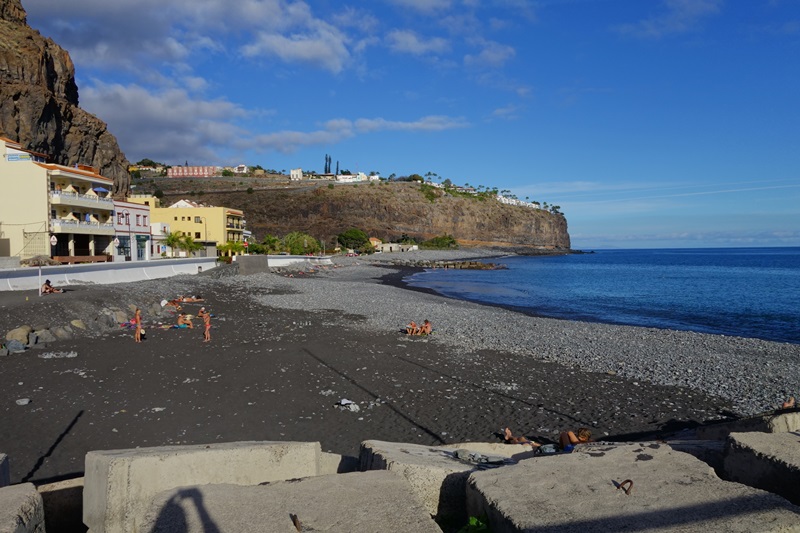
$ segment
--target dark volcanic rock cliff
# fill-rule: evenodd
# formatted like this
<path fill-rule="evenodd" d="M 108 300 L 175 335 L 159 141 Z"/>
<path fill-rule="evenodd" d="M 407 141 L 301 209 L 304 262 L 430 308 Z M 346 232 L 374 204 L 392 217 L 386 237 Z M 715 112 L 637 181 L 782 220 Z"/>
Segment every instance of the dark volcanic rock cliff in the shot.
<path fill-rule="evenodd" d="M 127 194 L 130 184 L 130 176 L 127 170 L 128 162 L 119 147 L 116 139 L 108 130 L 104 122 L 78 107 L 78 90 L 74 76 L 74 66 L 68 53 L 51 40 L 45 38 L 27 25 L 26 14 L 19 0 L 0 0 L 0 135 L 19 142 L 28 149 L 49 155 L 55 162 L 65 165 L 84 164 L 94 166 L 102 175 L 114 179 L 114 194 L 120 196 Z"/>
<path fill-rule="evenodd" d="M 331 244 L 335 235 L 351 227 L 358 228 L 386 242 L 394 241 L 404 234 L 422 240 L 449 233 L 462 245 L 511 249 L 523 253 L 539 253 L 547 251 L 567 251 L 571 247 L 565 216 L 541 210 L 503 204 L 492 198 L 482 198 L 471 196 L 452 196 L 437 190 L 435 199 L 425 195 L 418 184 L 402 183 L 379 184 L 339 185 L 331 189 L 322 184 L 244 192 L 214 192 L 206 189 L 199 200 L 203 203 L 243 209 L 249 227 L 260 240 L 267 234 L 282 236 L 291 231 L 304 231 Z M 181 194 L 170 195 L 162 201 L 168 204 L 186 196 Z"/>

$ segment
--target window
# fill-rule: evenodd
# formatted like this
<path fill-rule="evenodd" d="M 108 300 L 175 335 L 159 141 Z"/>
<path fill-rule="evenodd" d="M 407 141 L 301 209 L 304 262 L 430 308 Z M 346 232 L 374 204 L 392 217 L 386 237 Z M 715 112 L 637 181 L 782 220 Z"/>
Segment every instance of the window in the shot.
<path fill-rule="evenodd" d="M 195 216 L 194 222 L 197 223 L 201 223 L 202 221 L 201 217 L 199 216 Z"/>
<path fill-rule="evenodd" d="M 184 216 L 182 216 L 181 219 L 181 221 L 186 221 L 186 217 Z"/>
<path fill-rule="evenodd" d="M 124 223 L 124 214 L 122 213 L 117 213 L 117 224 L 119 225 L 123 225 Z"/>
<path fill-rule="evenodd" d="M 199 232 L 195 232 L 195 234 L 194 238 L 196 239 L 200 239 L 201 237 L 201 233 Z"/>
<path fill-rule="evenodd" d="M 147 215 L 143 215 L 143 225 L 147 226 L 148 224 L 147 217 L 148 219 Z"/>
<path fill-rule="evenodd" d="M 174 218 L 174 221 L 177 221 L 178 219 L 178 218 L 176 215 Z"/>
<path fill-rule="evenodd" d="M 141 226 L 141 216 L 142 215 L 138 214 L 136 216 L 136 226 Z"/>

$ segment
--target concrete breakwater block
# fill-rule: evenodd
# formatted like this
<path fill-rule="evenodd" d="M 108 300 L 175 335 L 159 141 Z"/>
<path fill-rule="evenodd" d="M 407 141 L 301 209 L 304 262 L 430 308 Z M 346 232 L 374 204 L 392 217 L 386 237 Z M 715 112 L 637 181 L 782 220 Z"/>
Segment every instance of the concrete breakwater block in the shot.
<path fill-rule="evenodd" d="M 428 512 L 439 520 L 458 523 L 466 520 L 465 494 L 467 479 L 470 473 L 483 465 L 462 461 L 456 457 L 455 451 L 460 449 L 478 453 L 484 456 L 499 456 L 510 458 L 515 454 L 525 453 L 523 447 L 500 444 L 478 443 L 467 443 L 448 446 L 430 446 L 370 440 L 362 442 L 360 453 L 360 467 L 361 471 L 374 470 L 388 470 L 400 475 L 407 481 L 414 493 Z M 527 456 L 533 456 L 530 451 Z"/>
<path fill-rule="evenodd" d="M 0 453 L 0 487 L 6 486 L 10 484 L 10 466 L 7 454 Z"/>
<path fill-rule="evenodd" d="M 141 531 L 141 521 L 153 497 L 160 492 L 178 487 L 206 484 L 225 483 L 240 485 L 256 485 L 265 482 L 319 475 L 321 449 L 319 443 L 279 442 L 237 442 L 220 444 L 160 447 L 90 452 L 86 455 L 83 500 L 83 521 L 91 531 L 108 533 Z"/>
<path fill-rule="evenodd" d="M 46 529 L 50 532 L 58 532 L 62 531 L 71 532 L 80 531 L 84 528 L 82 517 L 83 477 L 80 477 L 46 484 L 37 485 L 37 490 L 42 497 Z"/>
<path fill-rule="evenodd" d="M 390 472 L 365 472 L 323 476 L 271 483 L 261 486 L 210 485 L 179 488 L 162 493 L 155 497 L 140 530 L 152 533 L 171 533 L 177 531 L 189 533 L 206 533 L 211 531 L 244 533 L 314 531 L 345 532 L 369 532 L 388 531 L 430 533 L 441 533 L 441 530 L 414 496 L 403 479 Z"/>
<path fill-rule="evenodd" d="M 723 469 L 725 478 L 781 495 L 796 505 L 800 505 L 800 431 L 791 433 L 732 433 L 727 440 L 723 463 Z"/>
<path fill-rule="evenodd" d="M 24 483 L 0 488 L 0 533 L 45 533 L 44 513 L 42 499 L 32 483 Z"/>
<path fill-rule="evenodd" d="M 755 432 L 778 433 L 785 432 L 800 431 L 800 411 L 795 410 L 790 412 L 780 411 L 772 413 L 768 413 L 736 420 L 710 424 L 696 428 L 696 435 L 698 439 L 717 440 L 724 440 L 730 433 Z"/>
<path fill-rule="evenodd" d="M 470 516 L 486 516 L 492 533 L 527 531 L 699 531 L 753 532 L 760 531 L 800 531 L 800 509 L 779 496 L 743 485 L 719 479 L 710 467 L 690 455 L 672 450 L 668 445 L 656 443 L 625 445 L 592 445 L 578 447 L 575 453 L 543 457 L 521 462 L 513 467 L 477 472 L 470 475 L 467 487 L 467 509 Z"/>

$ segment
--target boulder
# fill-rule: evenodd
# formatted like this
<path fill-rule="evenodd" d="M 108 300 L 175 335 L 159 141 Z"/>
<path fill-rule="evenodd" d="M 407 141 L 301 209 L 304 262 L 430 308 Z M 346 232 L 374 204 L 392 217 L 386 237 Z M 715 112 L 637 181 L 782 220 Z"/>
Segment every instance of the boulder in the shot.
<path fill-rule="evenodd" d="M 74 327 L 82 330 L 86 330 L 88 328 L 87 327 L 83 320 L 77 319 L 70 321 L 70 325 Z"/>
<path fill-rule="evenodd" d="M 14 340 L 24 344 L 28 344 L 28 336 L 32 330 L 31 326 L 24 325 L 9 331 L 6 335 L 6 340 Z"/>
<path fill-rule="evenodd" d="M 54 334 L 48 329 L 39 329 L 34 332 L 38 339 L 38 343 L 47 343 L 54 342 L 58 340 Z"/>
<path fill-rule="evenodd" d="M 5 345 L 6 349 L 7 349 L 9 354 L 15 354 L 24 352 L 26 348 L 25 344 L 19 341 L 15 340 L 8 340 Z"/>
<path fill-rule="evenodd" d="M 66 340 L 72 338 L 73 334 L 72 328 L 68 326 L 59 326 L 53 328 L 49 330 L 57 340 Z"/>

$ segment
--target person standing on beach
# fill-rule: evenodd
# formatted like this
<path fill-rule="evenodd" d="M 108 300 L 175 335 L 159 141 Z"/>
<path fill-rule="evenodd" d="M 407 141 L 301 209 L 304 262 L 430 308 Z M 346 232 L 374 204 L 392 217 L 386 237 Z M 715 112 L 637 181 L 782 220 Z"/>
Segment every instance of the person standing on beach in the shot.
<path fill-rule="evenodd" d="M 134 336 L 135 342 L 140 343 L 142 334 L 142 323 L 141 312 L 138 306 L 135 311 L 135 315 L 133 321 L 135 325 L 135 334 Z"/>
<path fill-rule="evenodd" d="M 211 318 L 210 313 L 203 312 L 204 332 L 204 342 L 210 342 L 211 338 L 210 336 L 211 322 L 210 323 Z"/>

